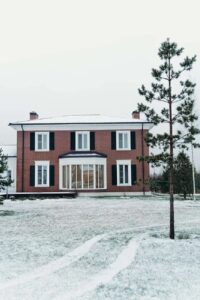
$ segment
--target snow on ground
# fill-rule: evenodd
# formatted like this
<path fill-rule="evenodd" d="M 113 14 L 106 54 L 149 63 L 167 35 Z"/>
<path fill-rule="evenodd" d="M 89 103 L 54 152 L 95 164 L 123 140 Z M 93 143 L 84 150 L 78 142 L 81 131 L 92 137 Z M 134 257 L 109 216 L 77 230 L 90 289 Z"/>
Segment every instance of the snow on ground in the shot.
<path fill-rule="evenodd" d="M 166 199 L 149 197 L 145 198 L 134 198 L 117 198 L 91 199 L 87 198 L 67 199 L 31 200 L 13 202 L 8 200 L 0 208 L 0 299 L 13 300 L 56 299 L 102 300 L 111 299 L 139 300 L 158 299 L 162 300 L 181 299 L 199 300 L 200 292 L 200 201 L 175 201 L 176 241 L 168 240 L 169 203 Z"/>

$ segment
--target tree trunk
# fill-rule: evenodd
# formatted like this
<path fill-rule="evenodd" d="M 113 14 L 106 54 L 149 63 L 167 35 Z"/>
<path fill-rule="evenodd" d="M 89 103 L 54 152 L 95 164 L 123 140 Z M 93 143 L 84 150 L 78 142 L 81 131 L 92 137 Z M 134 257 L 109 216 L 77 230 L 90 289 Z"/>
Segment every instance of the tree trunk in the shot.
<path fill-rule="evenodd" d="M 169 120 L 170 142 L 169 149 L 170 153 L 170 157 L 169 164 L 170 162 L 169 179 L 169 184 L 170 202 L 170 230 L 169 235 L 170 239 L 174 239 L 175 238 L 174 221 L 174 195 L 173 176 L 173 122 L 172 117 L 173 119 L 172 110 L 172 106 L 171 87 L 171 72 L 170 67 L 171 69 L 170 63 L 171 65 L 170 58 L 169 56 L 169 62 L 168 60 L 169 66 L 169 75 L 168 79 L 169 87 Z"/>
<path fill-rule="evenodd" d="M 174 221 L 174 202 L 173 179 L 173 149 L 170 142 L 170 166 L 169 183 L 170 201 L 170 234 L 169 232 L 170 239 L 174 239 L 175 238 Z M 172 145 L 173 146 L 173 143 Z"/>

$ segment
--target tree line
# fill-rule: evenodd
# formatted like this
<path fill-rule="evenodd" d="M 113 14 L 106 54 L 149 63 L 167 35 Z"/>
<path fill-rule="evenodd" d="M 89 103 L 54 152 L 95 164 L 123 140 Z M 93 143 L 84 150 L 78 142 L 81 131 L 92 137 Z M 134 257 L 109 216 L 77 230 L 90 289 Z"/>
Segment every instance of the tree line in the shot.
<path fill-rule="evenodd" d="M 189 195 L 190 196 L 193 195 L 193 189 L 192 164 L 189 157 L 186 153 L 182 152 L 180 152 L 174 159 L 173 181 L 174 189 L 174 193 L 180 195 L 184 198 L 182 199 L 187 199 Z M 152 192 L 161 193 L 168 193 L 169 191 L 169 167 L 167 167 L 157 174 L 151 175 L 150 180 L 150 188 Z M 196 192 L 200 194 L 200 173 L 199 173 L 195 170 L 194 169 L 195 175 L 195 182 Z"/>

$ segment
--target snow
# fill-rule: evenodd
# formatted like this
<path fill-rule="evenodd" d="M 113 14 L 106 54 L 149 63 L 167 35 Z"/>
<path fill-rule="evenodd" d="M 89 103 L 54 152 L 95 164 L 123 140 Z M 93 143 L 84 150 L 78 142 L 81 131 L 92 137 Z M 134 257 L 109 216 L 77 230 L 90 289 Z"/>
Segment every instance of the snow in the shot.
<path fill-rule="evenodd" d="M 133 119 L 130 115 L 130 118 L 112 117 L 95 114 L 96 115 L 65 115 L 57 117 L 44 118 L 34 119 L 36 120 L 31 120 L 16 122 L 13 124 L 56 124 L 76 124 L 89 123 L 93 124 L 94 123 L 98 124 L 107 123 L 126 123 L 145 122 L 144 118 L 137 120 L 139 119 Z"/>
<path fill-rule="evenodd" d="M 77 299 L 81 300 L 122 299 L 128 300 L 153 299 L 169 300 L 174 299 L 199 299 L 200 291 L 200 230 L 199 225 L 200 201 L 175 201 L 176 240 L 172 241 L 168 239 L 169 207 L 169 201 L 163 198 L 143 197 L 134 198 L 113 198 L 91 199 L 87 198 L 14 201 L 6 200 L 0 210 L 0 299 L 12 300 L 55 299 Z"/>
<path fill-rule="evenodd" d="M 0 285 L 0 290 L 16 286 L 20 284 L 23 284 L 35 279 L 37 279 L 48 275 L 59 270 L 60 269 L 68 266 L 86 254 L 92 247 L 95 243 L 101 239 L 102 239 L 103 235 L 99 235 L 91 239 L 80 246 L 67 255 L 52 262 L 44 266 L 40 267 L 29 274 L 25 274 L 16 278 L 17 279 L 13 279 L 2 285 Z"/>
<path fill-rule="evenodd" d="M 119 255 L 115 262 L 108 267 L 108 269 L 104 270 L 98 274 L 92 280 L 88 282 L 84 285 L 79 287 L 78 291 L 71 292 L 70 295 L 66 295 L 66 293 L 63 297 L 63 299 L 73 299 L 81 296 L 88 292 L 96 289 L 100 285 L 109 283 L 113 278 L 115 276 L 121 271 L 129 266 L 134 259 L 138 245 L 134 239 L 129 243 L 129 244 Z M 61 299 L 60 297 L 59 295 L 59 299 Z"/>

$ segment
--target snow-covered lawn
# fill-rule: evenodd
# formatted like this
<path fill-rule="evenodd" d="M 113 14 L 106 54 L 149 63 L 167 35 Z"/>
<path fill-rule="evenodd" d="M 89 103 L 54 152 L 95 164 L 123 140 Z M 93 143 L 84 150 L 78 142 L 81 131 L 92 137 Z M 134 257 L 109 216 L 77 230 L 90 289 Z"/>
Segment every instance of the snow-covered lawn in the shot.
<path fill-rule="evenodd" d="M 200 201 L 175 201 L 176 223 L 176 241 L 168 240 L 169 204 L 166 199 L 149 197 L 145 198 L 139 198 L 125 198 L 89 199 L 85 198 L 69 199 L 30 200 L 13 202 L 8 200 L 0 208 L 0 299 L 12 300 L 53 299 L 60 300 L 64 299 L 99 300 L 110 299 L 117 300 L 178 299 L 183 300 L 200 299 Z"/>

